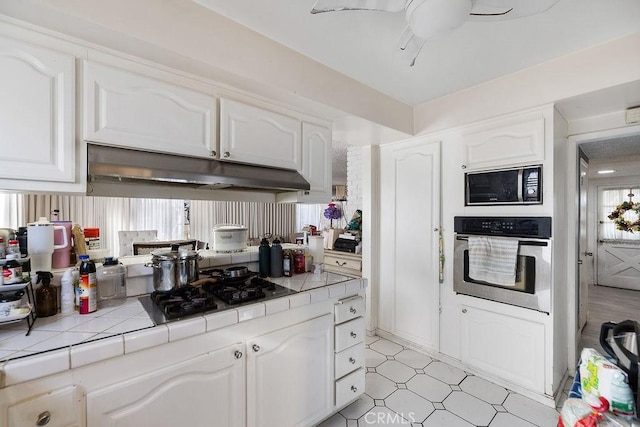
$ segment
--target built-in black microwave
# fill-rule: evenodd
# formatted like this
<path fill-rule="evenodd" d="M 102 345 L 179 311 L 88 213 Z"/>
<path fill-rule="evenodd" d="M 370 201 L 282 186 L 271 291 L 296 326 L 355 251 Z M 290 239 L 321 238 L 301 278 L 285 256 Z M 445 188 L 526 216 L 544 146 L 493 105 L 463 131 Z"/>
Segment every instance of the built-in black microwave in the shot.
<path fill-rule="evenodd" d="M 469 172 L 465 174 L 465 206 L 475 205 L 526 204 L 542 204 L 542 165 L 531 166 L 487 171 Z"/>

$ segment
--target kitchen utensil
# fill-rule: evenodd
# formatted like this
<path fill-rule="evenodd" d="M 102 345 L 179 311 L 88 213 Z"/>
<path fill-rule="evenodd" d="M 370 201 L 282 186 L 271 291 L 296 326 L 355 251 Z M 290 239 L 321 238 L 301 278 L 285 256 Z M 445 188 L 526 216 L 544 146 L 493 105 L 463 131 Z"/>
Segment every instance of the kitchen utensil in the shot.
<path fill-rule="evenodd" d="M 229 277 L 233 278 L 237 278 L 246 276 L 249 272 L 247 267 L 245 266 L 237 266 L 235 267 L 231 267 L 226 269 L 225 272 Z"/>
<path fill-rule="evenodd" d="M 174 245 L 171 251 L 162 250 L 152 251 L 152 262 L 144 265 L 153 268 L 153 279 L 154 289 L 159 292 L 167 292 L 184 286 L 194 281 L 198 280 L 198 262 L 200 258 L 196 250 L 178 250 L 177 245 Z"/>
<path fill-rule="evenodd" d="M 54 249 L 52 260 L 52 268 L 64 268 L 70 266 L 70 254 L 72 238 L 71 240 L 72 221 L 53 221 L 53 225 L 65 227 L 62 230 L 58 228 L 54 228 L 54 245 L 58 246 L 63 244 L 66 240 L 66 244 L 63 247 Z M 64 235 L 66 235 L 66 239 Z"/>
<path fill-rule="evenodd" d="M 28 249 L 31 259 L 31 265 L 32 271 L 52 271 L 52 256 L 55 249 L 61 249 L 68 245 L 68 241 L 64 226 L 57 226 L 48 221 L 46 217 L 42 217 L 36 222 L 28 224 L 27 230 L 28 240 Z M 54 230 L 63 230 L 63 238 L 61 243 L 57 245 L 54 244 Z"/>
<path fill-rule="evenodd" d="M 239 252 L 245 250 L 247 246 L 248 236 L 248 230 L 246 226 L 235 224 L 220 224 L 214 226 L 212 230 L 212 248 L 215 252 L 226 253 Z"/>
<path fill-rule="evenodd" d="M 629 385 L 636 397 L 636 406 L 640 405 L 640 393 L 638 393 L 638 386 L 640 382 L 640 358 L 638 348 L 638 341 L 640 338 L 640 325 L 635 321 L 629 319 L 619 323 L 607 322 L 601 325 L 600 336 L 600 344 L 605 351 L 616 360 L 617 366 L 627 373 Z"/>

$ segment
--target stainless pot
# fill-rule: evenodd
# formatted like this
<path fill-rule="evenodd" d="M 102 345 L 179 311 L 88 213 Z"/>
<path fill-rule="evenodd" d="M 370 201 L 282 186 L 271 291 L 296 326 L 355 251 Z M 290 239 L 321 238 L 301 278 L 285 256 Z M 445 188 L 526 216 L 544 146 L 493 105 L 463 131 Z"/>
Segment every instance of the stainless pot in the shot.
<path fill-rule="evenodd" d="M 236 224 L 218 224 L 213 227 L 212 232 L 212 250 L 221 253 L 228 253 L 239 252 L 245 250 L 247 246 L 248 236 L 248 228 L 244 226 Z"/>
<path fill-rule="evenodd" d="M 152 251 L 152 263 L 145 265 L 153 268 L 153 278 L 154 290 L 158 292 L 167 292 L 184 286 L 198 280 L 198 262 L 201 258 L 195 250 L 173 250 L 173 247 L 171 251 Z"/>

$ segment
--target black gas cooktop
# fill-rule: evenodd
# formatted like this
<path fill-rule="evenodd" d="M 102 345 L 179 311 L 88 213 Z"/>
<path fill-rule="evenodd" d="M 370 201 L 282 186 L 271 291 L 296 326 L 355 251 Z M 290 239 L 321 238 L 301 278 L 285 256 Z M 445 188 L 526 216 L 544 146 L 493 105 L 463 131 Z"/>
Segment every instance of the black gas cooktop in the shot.
<path fill-rule="evenodd" d="M 199 314 L 217 312 L 257 302 L 286 296 L 297 292 L 259 277 L 257 273 L 249 272 L 237 277 L 220 276 L 204 270 L 199 276 L 207 281 L 200 280 L 194 283 L 198 286 L 187 285 L 169 292 L 155 292 L 139 298 L 139 300 L 155 324 L 162 324 Z M 211 270 L 216 272 L 220 270 Z"/>

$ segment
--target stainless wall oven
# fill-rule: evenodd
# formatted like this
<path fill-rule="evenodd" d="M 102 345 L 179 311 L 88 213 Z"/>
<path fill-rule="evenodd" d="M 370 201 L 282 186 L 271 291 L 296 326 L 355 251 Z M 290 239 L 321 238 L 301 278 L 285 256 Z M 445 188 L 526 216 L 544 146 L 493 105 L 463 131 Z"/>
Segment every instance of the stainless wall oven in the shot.
<path fill-rule="evenodd" d="M 551 217 L 454 217 L 455 242 L 454 249 L 454 292 L 463 294 L 549 313 L 551 306 Z M 518 243 L 515 271 L 516 276 L 514 285 L 506 285 L 477 280 L 469 275 L 469 240 L 470 236 L 487 236 L 504 239 L 515 239 Z"/>

